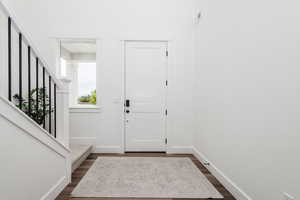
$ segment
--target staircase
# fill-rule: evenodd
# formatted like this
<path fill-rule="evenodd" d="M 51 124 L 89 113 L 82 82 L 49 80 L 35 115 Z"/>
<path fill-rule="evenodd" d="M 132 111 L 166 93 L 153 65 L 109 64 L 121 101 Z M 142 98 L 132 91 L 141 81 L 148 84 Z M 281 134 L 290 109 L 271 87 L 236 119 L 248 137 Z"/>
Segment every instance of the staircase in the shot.
<path fill-rule="evenodd" d="M 12 200 L 18 199 L 27 200 L 53 200 L 71 181 L 71 153 L 69 148 L 68 87 L 64 81 L 58 79 L 52 70 L 56 66 L 50 67 L 31 40 L 29 36 L 21 26 L 17 18 L 9 8 L 4 1 L 0 0 L 0 134 L 0 149 L 1 171 L 0 187 L 1 199 Z M 91 151 L 91 147 L 75 146 L 73 152 L 74 169 Z"/>
<path fill-rule="evenodd" d="M 92 150 L 92 145 L 75 144 L 71 144 L 70 146 L 71 152 L 72 170 L 72 172 L 77 169 L 86 158 L 91 154 Z"/>

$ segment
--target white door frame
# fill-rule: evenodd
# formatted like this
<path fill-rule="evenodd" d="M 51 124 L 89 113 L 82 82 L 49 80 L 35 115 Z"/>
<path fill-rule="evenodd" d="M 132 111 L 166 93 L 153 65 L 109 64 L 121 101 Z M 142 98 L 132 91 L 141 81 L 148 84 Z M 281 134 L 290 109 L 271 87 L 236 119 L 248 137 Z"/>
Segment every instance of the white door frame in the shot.
<path fill-rule="evenodd" d="M 123 128 L 122 141 L 122 145 L 123 153 L 127 152 L 126 151 L 126 124 L 125 105 L 124 105 L 126 97 L 126 43 L 131 42 L 161 42 L 166 43 L 167 55 L 165 78 L 166 78 L 167 84 L 165 88 L 165 102 L 164 109 L 167 110 L 168 95 L 169 75 L 168 77 L 169 67 L 169 55 L 170 57 L 169 46 L 170 40 L 124 40 L 122 41 L 123 49 L 123 65 L 122 69 L 123 79 L 123 99 L 122 97 L 123 103 Z M 165 127 L 164 134 L 165 138 L 168 139 L 168 116 L 167 114 L 164 118 Z M 165 145 L 165 151 L 167 154 L 168 150 L 168 141 Z"/>
<path fill-rule="evenodd" d="M 6 18 L 4 17 L 5 15 L 1 9 L 0 7 L 0 26 L 1 30 L 3 27 L 3 31 L 0 32 L 0 66 L 1 64 L 0 71 L 0 96 L 7 98 L 7 90 L 8 80 L 7 75 L 8 71 L 6 66 L 7 66 L 7 58 L 8 52 L 7 54 L 7 49 L 5 49 L 7 42 L 5 37 L 7 37 L 5 33 L 7 33 L 7 30 L 5 20 Z"/>

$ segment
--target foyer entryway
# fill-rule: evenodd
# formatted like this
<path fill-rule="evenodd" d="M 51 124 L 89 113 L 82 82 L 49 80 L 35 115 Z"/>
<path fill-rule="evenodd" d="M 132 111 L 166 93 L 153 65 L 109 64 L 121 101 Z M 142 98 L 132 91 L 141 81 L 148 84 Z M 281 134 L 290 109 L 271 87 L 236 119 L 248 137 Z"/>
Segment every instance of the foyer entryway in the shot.
<path fill-rule="evenodd" d="M 106 200 L 110 199 L 117 200 L 129 200 L 134 199 L 145 200 L 152 199 L 159 200 L 157 199 L 166 200 L 180 199 L 178 198 L 154 198 L 150 195 L 146 197 L 140 198 L 127 197 L 129 196 L 111 198 L 107 197 L 72 197 L 71 194 L 78 185 L 84 178 L 84 176 L 88 175 L 89 171 L 93 170 L 93 167 L 97 161 L 97 159 L 102 158 L 109 159 L 113 157 L 117 159 L 122 158 L 124 159 L 129 158 L 142 158 L 146 159 L 148 158 L 155 159 L 159 158 L 170 159 L 174 158 L 179 159 L 179 158 L 188 159 L 195 165 L 195 169 L 204 176 L 209 182 L 223 197 L 217 198 L 213 198 L 211 199 L 228 200 L 236 200 L 220 183 L 193 155 L 187 154 L 180 154 L 182 155 L 174 154 L 170 155 L 162 153 L 127 153 L 125 154 L 92 154 L 82 163 L 80 167 L 73 172 L 72 177 L 72 181 L 56 199 L 57 200 Z M 200 200 L 203 199 L 210 199 L 208 198 L 196 198 Z M 181 185 L 183 189 L 187 185 Z M 183 198 L 186 199 L 192 199 L 190 198 Z M 194 185 L 190 187 L 196 187 Z"/>
<path fill-rule="evenodd" d="M 166 100 L 167 78 L 167 42 L 141 41 L 127 41 L 125 44 L 125 112 L 125 151 L 129 152 L 138 151 L 147 152 L 145 151 L 158 152 L 166 151 Z"/>
<path fill-rule="evenodd" d="M 183 158 L 143 157 L 98 157 L 94 164 L 81 181 L 72 193 L 72 197 L 108 197 L 113 198 L 118 197 L 141 198 L 147 197 L 158 198 L 223 198 L 214 187 L 197 168 L 189 158 Z"/>

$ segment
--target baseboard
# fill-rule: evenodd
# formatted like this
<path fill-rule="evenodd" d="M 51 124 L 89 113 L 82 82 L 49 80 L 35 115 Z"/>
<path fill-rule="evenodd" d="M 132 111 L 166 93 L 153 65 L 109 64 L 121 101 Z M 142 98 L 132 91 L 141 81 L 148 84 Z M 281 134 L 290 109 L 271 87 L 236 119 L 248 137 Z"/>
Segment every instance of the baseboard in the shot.
<path fill-rule="evenodd" d="M 93 153 L 124 153 L 124 151 L 121 146 L 96 146 L 94 149 Z M 170 154 L 191 154 L 193 153 L 192 146 L 172 146 L 167 148 L 167 153 Z"/>
<path fill-rule="evenodd" d="M 41 199 L 42 200 L 54 200 L 63 190 L 68 184 L 68 178 L 65 176 L 61 178 Z"/>
<path fill-rule="evenodd" d="M 93 152 L 96 153 L 124 153 L 123 148 L 122 150 L 121 146 L 96 146 L 96 147 Z"/>
<path fill-rule="evenodd" d="M 194 147 L 192 147 L 192 151 L 194 156 L 202 163 L 207 163 L 208 161 L 209 165 L 205 167 L 216 177 L 218 181 L 220 181 L 227 190 L 238 200 L 252 200 L 252 198 L 250 197 L 240 188 L 229 178 L 219 169 L 212 163 L 200 152 Z"/>
<path fill-rule="evenodd" d="M 167 153 L 170 154 L 192 154 L 193 152 L 192 148 L 194 147 L 191 146 L 171 146 L 167 148 Z"/>
<path fill-rule="evenodd" d="M 73 144 L 82 144 L 91 145 L 95 146 L 96 144 L 96 137 L 71 137 L 70 139 L 70 143 Z"/>

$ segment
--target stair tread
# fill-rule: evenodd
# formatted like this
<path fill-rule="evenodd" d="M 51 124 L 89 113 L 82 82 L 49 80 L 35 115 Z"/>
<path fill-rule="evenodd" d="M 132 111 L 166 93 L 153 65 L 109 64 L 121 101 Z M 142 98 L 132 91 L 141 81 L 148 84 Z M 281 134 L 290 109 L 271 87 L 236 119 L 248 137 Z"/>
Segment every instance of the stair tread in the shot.
<path fill-rule="evenodd" d="M 92 145 L 80 144 L 71 144 L 70 146 L 71 152 L 71 156 L 72 164 L 82 157 L 86 152 L 91 151 L 92 147 Z"/>

